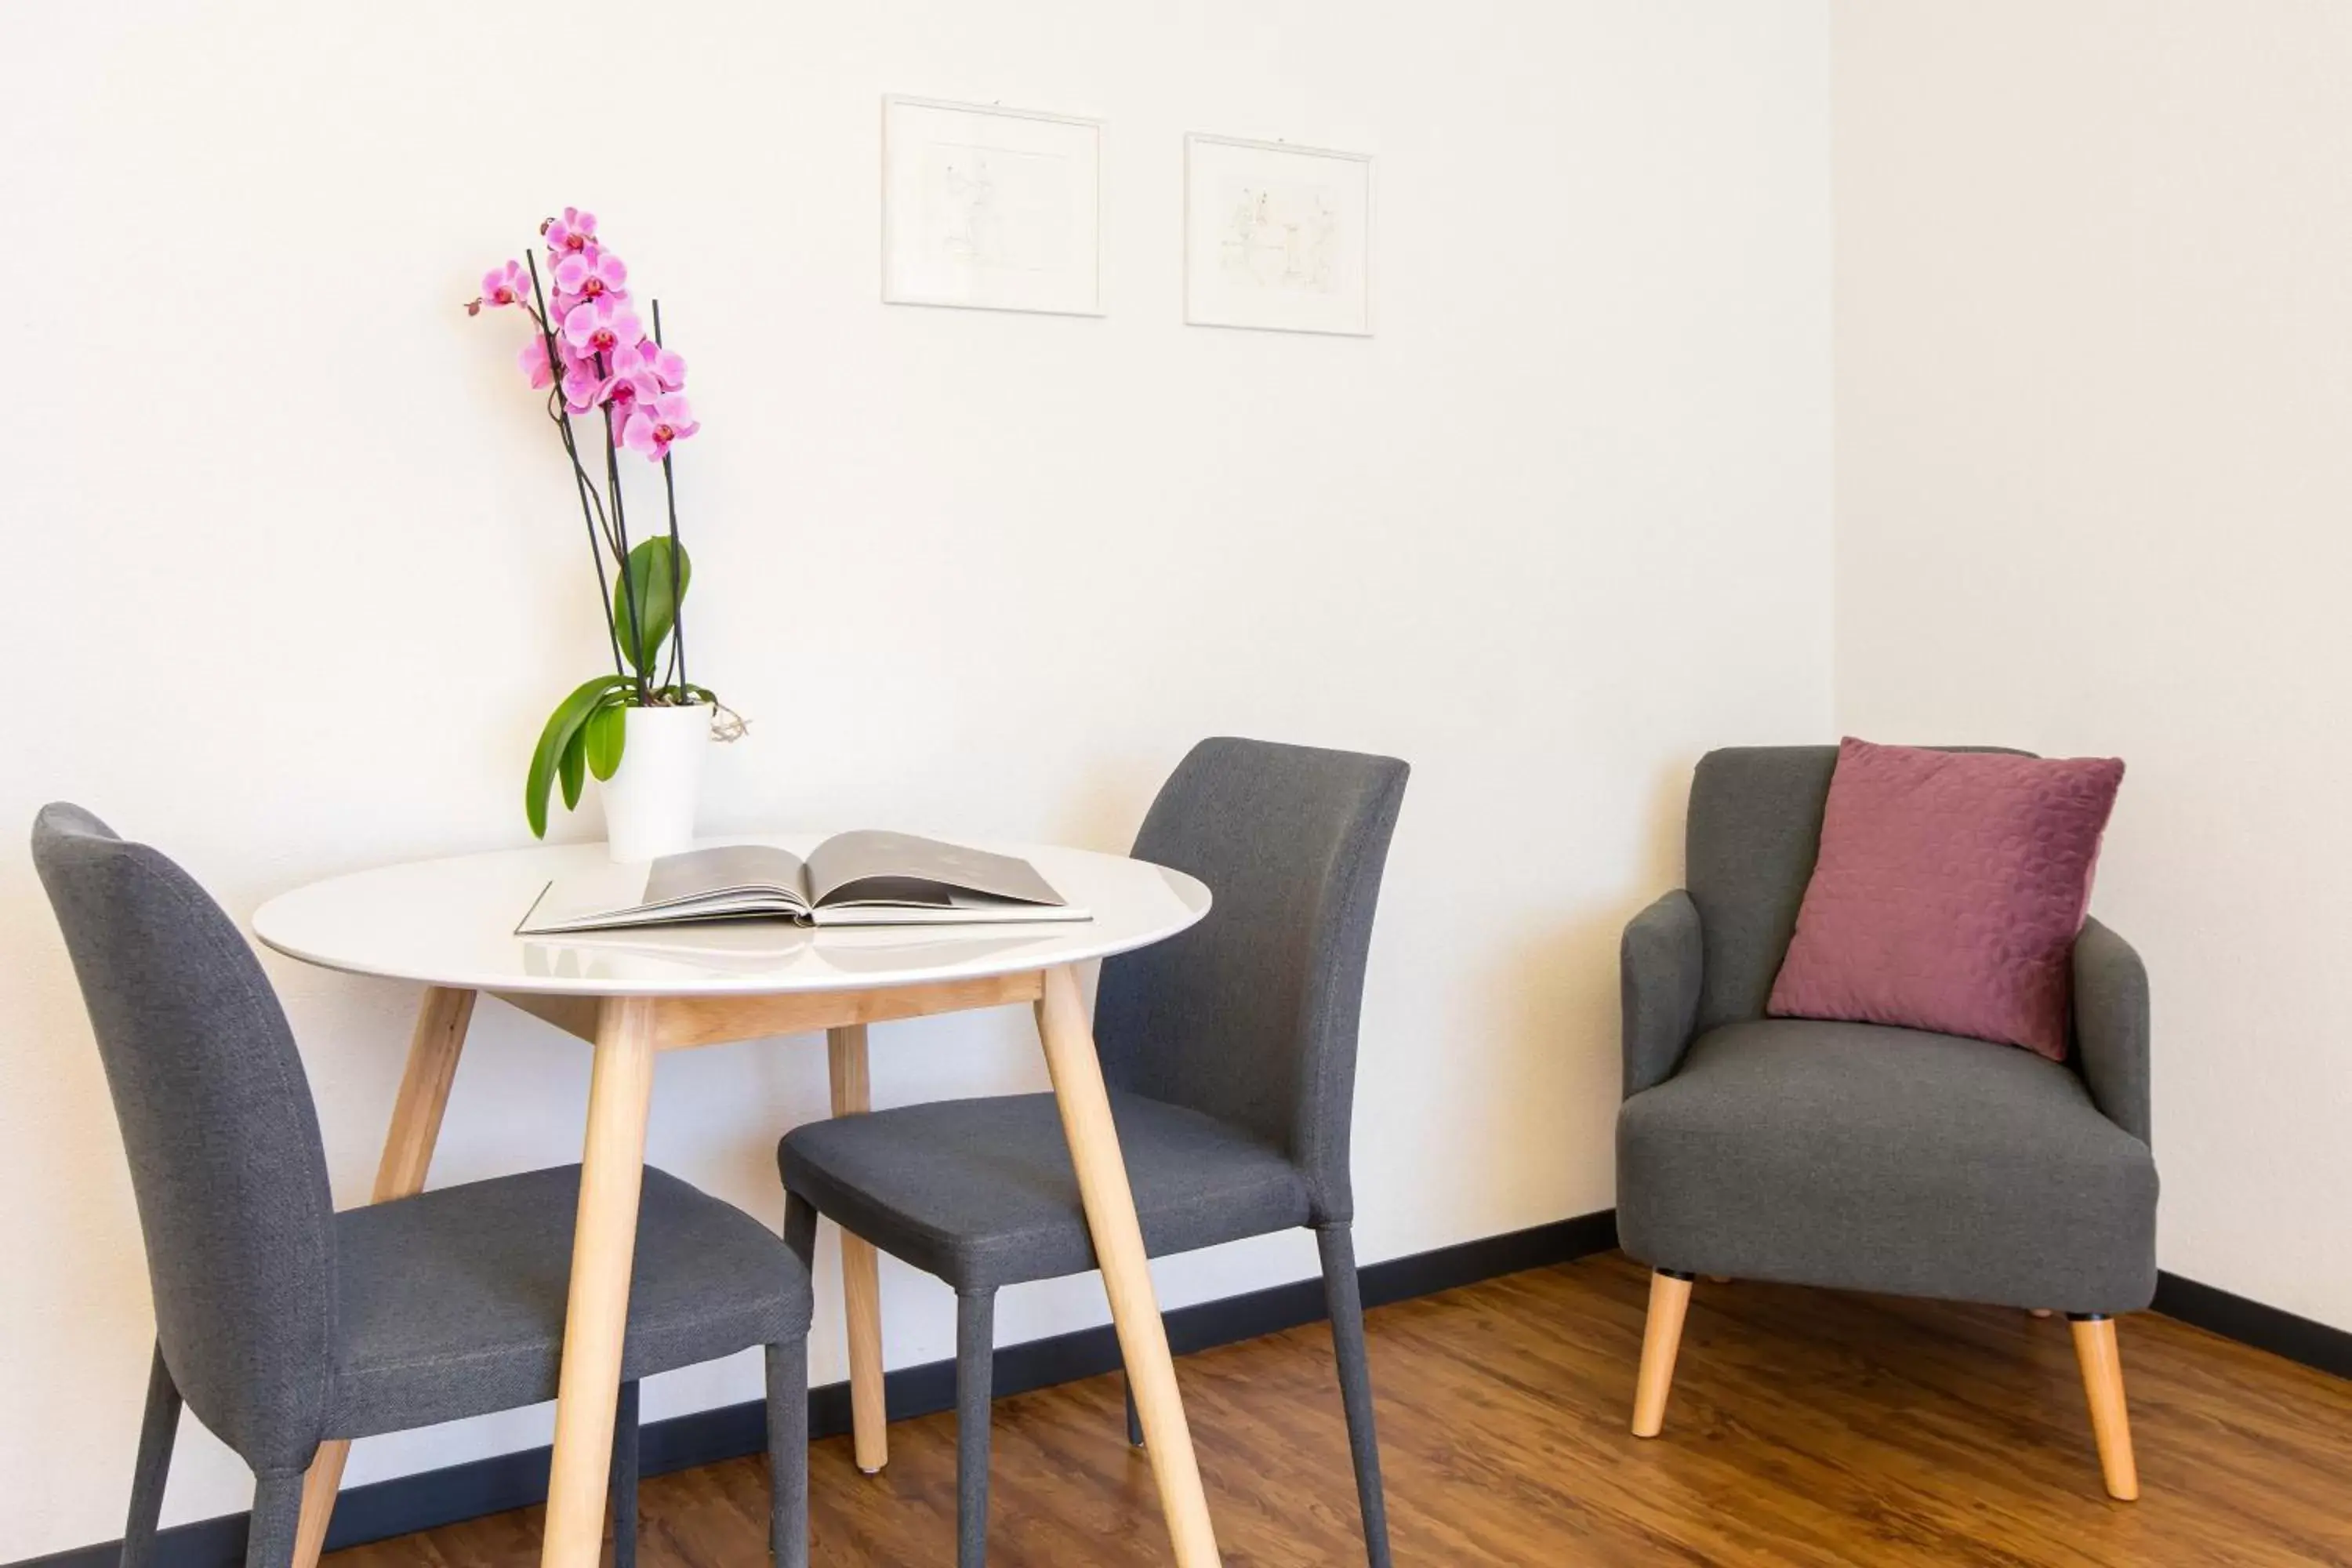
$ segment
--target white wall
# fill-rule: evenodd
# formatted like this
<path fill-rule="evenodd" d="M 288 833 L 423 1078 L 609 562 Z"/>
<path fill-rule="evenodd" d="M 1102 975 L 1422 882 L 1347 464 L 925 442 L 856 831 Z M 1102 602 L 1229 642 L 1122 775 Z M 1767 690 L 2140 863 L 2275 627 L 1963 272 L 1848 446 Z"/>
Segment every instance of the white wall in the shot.
<path fill-rule="evenodd" d="M 2228 5 L 2176 0 L 1847 0 L 1836 7 L 1838 719 L 1846 730 L 1890 740 L 1981 739 L 2129 761 L 2095 902 L 2147 957 L 2155 995 L 2155 1145 L 2163 1179 L 2159 1258 L 2168 1270 L 2352 1329 L 2351 1058 L 2342 1003 L 2351 743 L 2345 585 L 2352 560 L 2352 10 L 2328 0 Z"/>
<path fill-rule="evenodd" d="M 967 4 L 810 6 L 149 4 L 11 8 L 0 41 L 0 286 L 11 353 L 0 477 L 16 698 L 0 766 L 0 1245 L 2 1562 L 118 1534 L 152 1325 L 127 1173 L 75 987 L 18 837 L 40 801 L 73 797 L 182 858 L 235 912 L 323 873 L 520 840 L 520 773 L 540 718 L 602 655 L 565 469 L 511 369 L 516 324 L 461 314 L 480 274 L 567 200 L 596 208 L 692 363 L 704 431 L 683 454 L 697 670 L 756 721 L 709 782 L 710 826 L 881 824 L 1119 847 L 1188 742 L 1220 731 L 1391 752 L 1415 764 L 1372 959 L 1358 1113 L 1361 1253 L 1374 1260 L 1608 1205 L 1618 924 L 1678 872 L 1679 791 L 1705 746 L 1829 733 L 1828 19 L 1821 1 L 1457 5 Z M 1105 321 L 883 307 L 877 302 L 878 99 L 893 90 L 1105 117 Z M 1181 138 L 1188 129 L 1299 140 L 1379 154 L 1379 338 L 1364 342 L 1180 325 Z M 653 1159 L 767 1215 L 777 1207 L 772 1139 L 824 1107 L 821 1048 L 806 1039 L 666 1060 L 652 1116 Z M 577 1158 L 586 1063 L 576 1045 L 488 1005 L 460 1073 L 435 1177 L 448 1182 Z M 340 1201 L 364 1198 L 415 1002 L 413 989 L 272 963 L 308 1060 Z M 1041 1086 L 1034 1036 L 1014 1012 L 878 1033 L 880 1100 Z M 545 1410 L 361 1444 L 352 1483 L 547 1440 Z M 1311 1273 L 1312 1246 L 1291 1237 L 1169 1262 L 1159 1275 L 1171 1306 Z M 893 1363 L 950 1353 L 949 1293 L 895 1268 L 885 1280 Z M 170 1521 L 244 1508 L 243 1470 L 191 1423 L 166 1504 Z M 999 1332 L 1018 1340 L 1106 1321 L 1095 1282 L 1012 1292 Z M 649 1415 L 753 1396 L 754 1369 L 736 1362 L 649 1388 Z M 829 1285 L 812 1357 L 819 1380 L 845 1374 Z"/>

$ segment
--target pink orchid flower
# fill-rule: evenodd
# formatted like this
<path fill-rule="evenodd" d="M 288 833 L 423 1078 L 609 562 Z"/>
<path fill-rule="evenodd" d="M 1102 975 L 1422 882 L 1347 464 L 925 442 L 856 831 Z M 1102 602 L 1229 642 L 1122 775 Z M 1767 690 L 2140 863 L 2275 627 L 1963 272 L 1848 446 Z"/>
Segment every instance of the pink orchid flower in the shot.
<path fill-rule="evenodd" d="M 562 379 L 562 390 L 567 407 L 573 415 L 585 415 L 597 406 L 604 378 L 600 377 L 593 363 L 583 359 L 570 363 Z"/>
<path fill-rule="evenodd" d="M 577 296 L 583 300 L 605 297 L 618 298 L 624 290 L 628 269 L 619 257 L 592 243 L 583 250 L 565 255 L 555 268 L 556 288 L 563 294 Z"/>
<path fill-rule="evenodd" d="M 549 219 L 541 227 L 551 253 L 560 256 L 583 251 L 594 238 L 596 225 L 595 215 L 567 205 L 561 219 Z"/>
<path fill-rule="evenodd" d="M 648 340 L 616 351 L 607 363 L 610 373 L 598 389 L 598 403 L 611 405 L 615 419 L 625 428 L 626 417 L 636 405 L 649 404 L 667 389 L 658 378 L 652 356 L 658 347 Z"/>
<path fill-rule="evenodd" d="M 620 348 L 638 342 L 644 336 L 642 322 L 626 303 L 607 298 L 583 301 L 566 313 L 562 321 L 562 336 L 574 351 L 584 355 L 610 355 Z"/>
<path fill-rule="evenodd" d="M 520 263 L 510 259 L 501 267 L 491 269 L 484 277 L 481 295 L 467 306 L 468 315 L 477 314 L 480 309 L 513 306 L 521 303 L 528 294 L 528 281 Z"/>
<path fill-rule="evenodd" d="M 486 273 L 483 283 L 483 297 L 487 306 L 504 307 L 521 304 L 530 295 L 530 284 L 527 273 L 520 261 L 509 259 L 502 265 Z"/>
<path fill-rule="evenodd" d="M 686 376 L 686 361 L 679 355 L 649 339 L 637 344 L 637 352 L 642 357 L 646 367 L 660 384 L 664 391 L 677 391 L 683 385 Z"/>
<path fill-rule="evenodd" d="M 518 361 L 534 389 L 543 389 L 553 384 L 557 377 L 550 370 L 547 339 L 543 334 L 535 334 L 518 353 Z M 578 353 L 559 333 L 555 338 L 556 363 L 568 381 L 575 372 L 585 374 L 592 384 L 597 379 L 593 361 Z"/>
<path fill-rule="evenodd" d="M 698 428 L 685 395 L 677 393 L 666 393 L 652 400 L 650 406 L 640 404 L 631 416 L 623 437 L 629 448 L 656 462 L 667 457 L 673 443 L 692 436 Z"/>

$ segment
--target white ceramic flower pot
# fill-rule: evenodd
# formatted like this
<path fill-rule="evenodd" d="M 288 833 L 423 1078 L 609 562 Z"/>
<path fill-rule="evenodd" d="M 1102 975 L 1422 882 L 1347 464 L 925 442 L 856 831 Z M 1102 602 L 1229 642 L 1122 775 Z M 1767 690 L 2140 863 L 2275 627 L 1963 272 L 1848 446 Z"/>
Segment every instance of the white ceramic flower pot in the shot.
<path fill-rule="evenodd" d="M 701 767 L 711 739 L 711 710 L 708 705 L 673 708 L 630 708 L 625 713 L 625 739 L 621 761 L 612 779 L 600 782 L 611 858 L 617 862 L 643 861 L 688 849 L 694 841 Z"/>

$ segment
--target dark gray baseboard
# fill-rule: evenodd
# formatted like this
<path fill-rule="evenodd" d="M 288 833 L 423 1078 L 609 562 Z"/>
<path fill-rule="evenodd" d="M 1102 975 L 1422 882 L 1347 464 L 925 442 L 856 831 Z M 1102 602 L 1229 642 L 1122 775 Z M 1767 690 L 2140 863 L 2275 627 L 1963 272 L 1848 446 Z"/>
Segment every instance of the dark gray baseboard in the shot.
<path fill-rule="evenodd" d="M 2151 1310 L 2227 1338 L 2342 1378 L 2352 1379 L 2352 1333 L 2168 1272 L 2161 1272 Z"/>
<path fill-rule="evenodd" d="M 540 1447 L 344 1489 L 340 1495 L 328 1541 L 329 1551 L 542 1502 L 546 1497 L 551 1449 Z M 1602 1212 L 1364 1266 L 1359 1271 L 1363 1304 L 1375 1307 L 1606 1251 L 1617 1244 L 1614 1212 Z M 1181 1355 L 1320 1321 L 1326 1317 L 1321 1281 L 1313 1278 L 1165 1313 L 1171 1348 Z M 641 1434 L 641 1473 L 652 1476 L 760 1452 L 766 1448 L 764 1405 L 752 1401 L 646 1424 Z M 1112 1372 L 1120 1364 L 1114 1331 L 1106 1326 L 1001 1348 L 994 1354 L 993 1388 L 999 1397 Z M 154 1558 L 156 1568 L 241 1568 L 247 1517 L 240 1512 L 161 1531 Z M 886 1377 L 887 1411 L 893 1421 L 948 1410 L 954 1405 L 954 1363 L 949 1360 L 891 1371 Z M 811 1390 L 811 1438 L 841 1436 L 850 1429 L 849 1387 L 839 1382 Z M 5 1568 L 114 1568 L 121 1549 L 119 1540 L 23 1561 Z"/>

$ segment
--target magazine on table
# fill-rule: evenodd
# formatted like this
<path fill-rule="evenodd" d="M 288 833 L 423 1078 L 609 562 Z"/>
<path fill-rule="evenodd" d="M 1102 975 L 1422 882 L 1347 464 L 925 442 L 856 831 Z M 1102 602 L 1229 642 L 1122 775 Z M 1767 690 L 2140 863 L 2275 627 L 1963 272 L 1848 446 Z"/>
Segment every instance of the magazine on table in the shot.
<path fill-rule="evenodd" d="M 528 936 L 614 931 L 715 921 L 777 920 L 811 927 L 984 924 L 1088 920 L 1089 911 L 1072 906 L 1024 859 L 900 833 L 862 829 L 828 837 L 803 857 L 769 845 L 731 845 L 690 850 L 641 863 L 605 865 L 549 881 L 516 930 Z"/>

